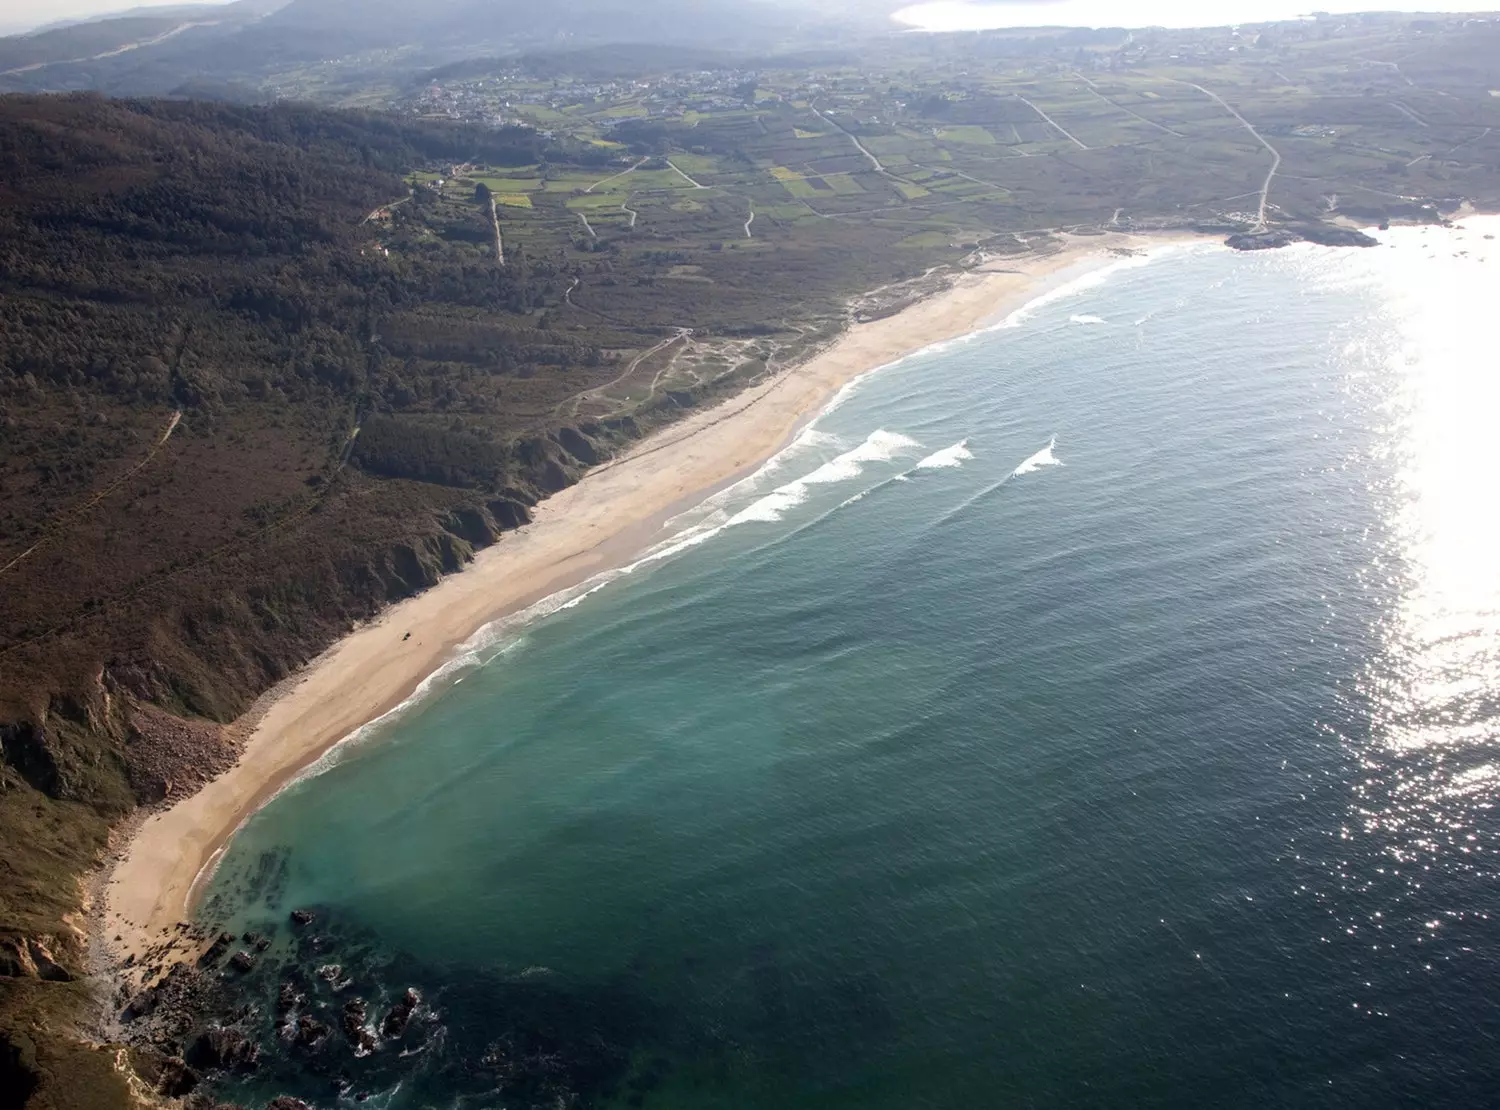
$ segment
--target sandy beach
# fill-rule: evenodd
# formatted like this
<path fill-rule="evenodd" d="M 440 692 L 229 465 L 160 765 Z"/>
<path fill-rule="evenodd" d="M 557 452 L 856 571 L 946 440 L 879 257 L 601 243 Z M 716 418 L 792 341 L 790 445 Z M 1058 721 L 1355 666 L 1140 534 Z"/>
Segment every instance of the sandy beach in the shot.
<path fill-rule="evenodd" d="M 962 276 L 952 287 L 883 319 L 855 325 L 828 349 L 777 377 L 663 430 L 537 507 L 534 522 L 480 553 L 469 568 L 349 634 L 257 706 L 239 763 L 200 792 L 141 821 L 104 883 L 98 933 L 114 966 L 134 956 L 138 973 L 147 951 L 178 935 L 178 924 L 188 920 L 206 870 L 245 818 L 346 736 L 403 702 L 478 629 L 630 559 L 660 539 L 664 520 L 764 463 L 843 386 L 859 375 L 938 341 L 965 334 L 1003 317 L 1044 291 L 1118 259 L 1111 250 L 1160 246 L 1166 238 L 1113 235 L 1070 238 L 1061 253 L 1000 261 Z"/>

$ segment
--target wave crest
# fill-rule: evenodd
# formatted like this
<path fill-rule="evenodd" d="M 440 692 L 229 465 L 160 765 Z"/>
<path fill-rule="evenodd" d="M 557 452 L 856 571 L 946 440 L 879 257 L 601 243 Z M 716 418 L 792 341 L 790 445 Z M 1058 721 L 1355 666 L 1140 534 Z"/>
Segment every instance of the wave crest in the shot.
<path fill-rule="evenodd" d="M 1017 477 L 1032 473 L 1043 467 L 1063 465 L 1062 461 L 1055 456 L 1056 436 L 1053 436 L 1046 447 L 1029 457 L 1016 467 L 1011 476 Z"/>

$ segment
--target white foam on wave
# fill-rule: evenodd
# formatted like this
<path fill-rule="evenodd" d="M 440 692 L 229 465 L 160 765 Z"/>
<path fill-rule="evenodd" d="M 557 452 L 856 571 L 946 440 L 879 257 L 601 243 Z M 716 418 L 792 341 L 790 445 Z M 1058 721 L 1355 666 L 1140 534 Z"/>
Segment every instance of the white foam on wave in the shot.
<path fill-rule="evenodd" d="M 1058 459 L 1054 453 L 1057 438 L 1053 436 L 1046 447 L 1026 459 L 1011 473 L 1017 477 L 1032 473 L 1044 467 L 1063 465 L 1062 460 Z"/>
<path fill-rule="evenodd" d="M 1096 315 L 1086 314 L 1075 314 L 1070 317 L 1070 322 L 1075 324 L 1092 325 L 1100 325 L 1107 324 L 1106 320 Z"/>
<path fill-rule="evenodd" d="M 729 517 L 724 508 L 763 484 L 779 471 L 789 466 L 804 453 L 845 446 L 847 442 L 838 436 L 808 425 L 790 442 L 753 472 L 688 509 L 667 519 L 662 526 L 664 530 L 674 531 L 725 523 Z"/>
<path fill-rule="evenodd" d="M 811 486 L 849 481 L 859 477 L 867 463 L 890 460 L 921 445 L 901 434 L 879 429 L 869 435 L 863 443 L 825 463 L 803 478 L 784 484 L 729 518 L 724 527 L 730 527 L 753 522 L 773 522 L 781 520 L 787 511 L 805 502 Z"/>
<path fill-rule="evenodd" d="M 973 454 L 967 447 L 968 440 L 966 439 L 926 457 L 916 464 L 914 469 L 918 470 L 940 468 L 952 468 L 962 466 L 963 462 L 974 458 Z"/>
<path fill-rule="evenodd" d="M 1009 314 L 1000 322 L 983 330 L 988 332 L 1019 327 L 1042 307 L 1087 291 L 1107 282 L 1120 273 L 1148 265 L 1168 254 L 1187 249 L 1202 249 L 1204 245 L 1195 241 L 1155 246 L 1137 255 L 1129 256 L 1090 270 L 1075 278 L 1043 292 Z"/>

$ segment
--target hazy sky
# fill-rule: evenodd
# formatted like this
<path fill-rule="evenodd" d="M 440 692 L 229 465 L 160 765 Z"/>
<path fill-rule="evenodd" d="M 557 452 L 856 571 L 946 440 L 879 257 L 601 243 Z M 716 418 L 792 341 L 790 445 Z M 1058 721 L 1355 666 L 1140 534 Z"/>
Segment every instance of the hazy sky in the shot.
<path fill-rule="evenodd" d="M 945 30 L 1006 24 L 1139 25 L 1149 24 L 1184 26 L 1290 17 L 1306 11 L 1350 11 L 1380 9 L 1447 11 L 1480 11 L 1500 9 L 1500 0 L 1211 0 L 1207 3 L 1202 0 L 1013 0 L 975 4 L 954 0 L 919 5 L 929 10 L 921 21 Z M 56 21 L 163 3 L 181 3 L 185 0 L 0 0 L 0 33 L 13 33 Z M 872 6 L 901 7 L 900 0 L 865 0 Z M 722 0 L 703 0 L 708 5 Z"/>
<path fill-rule="evenodd" d="M 1335 13 L 1377 10 L 1464 12 L 1500 10 L 1500 0 L 1210 0 L 1084 0 L 933 0 L 916 3 L 900 12 L 899 21 L 931 30 L 966 30 L 1000 26 L 1022 26 L 1043 24 L 1087 26 L 1147 26 L 1188 27 L 1295 18 L 1314 11 Z"/>

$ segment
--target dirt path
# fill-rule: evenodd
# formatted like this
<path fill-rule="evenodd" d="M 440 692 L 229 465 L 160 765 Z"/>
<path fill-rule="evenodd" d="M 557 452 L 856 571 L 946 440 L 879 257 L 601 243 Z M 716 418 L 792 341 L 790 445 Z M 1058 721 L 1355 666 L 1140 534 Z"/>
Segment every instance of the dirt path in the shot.
<path fill-rule="evenodd" d="M 681 169 L 670 159 L 666 159 L 666 164 L 681 177 L 685 180 L 695 189 L 701 190 L 709 188 L 695 180 Z"/>
<path fill-rule="evenodd" d="M 585 194 L 591 194 L 594 190 L 600 186 L 618 178 L 625 176 L 633 172 L 646 162 L 648 158 L 641 158 L 634 164 L 628 168 L 598 181 L 583 190 Z"/>
<path fill-rule="evenodd" d="M 582 223 L 587 234 L 592 238 L 597 238 L 595 231 L 584 212 L 578 212 L 577 214 Z"/>
<path fill-rule="evenodd" d="M 64 511 L 45 527 L 42 537 L 0 568 L 0 576 L 8 572 L 53 538 L 61 534 L 61 530 L 69 520 L 81 515 L 102 501 L 147 466 L 165 445 L 180 422 L 182 413 L 180 409 L 173 412 L 164 431 L 143 459 L 78 506 Z"/>
<path fill-rule="evenodd" d="M 744 234 L 747 239 L 752 239 L 753 237 L 751 230 L 751 226 L 755 218 L 756 214 L 752 208 L 744 225 Z"/>
<path fill-rule="evenodd" d="M 692 328 L 678 327 L 670 337 L 661 341 L 634 358 L 623 372 L 610 381 L 600 386 L 585 390 L 564 401 L 557 409 L 558 415 L 563 415 L 565 410 L 572 415 L 576 415 L 583 400 L 592 396 L 606 392 L 630 377 L 643 362 L 667 347 L 692 335 Z"/>
<path fill-rule="evenodd" d="M 1014 94 L 1016 98 L 1026 104 L 1043 120 L 1082 150 L 1088 150 L 1089 148 L 1049 116 L 1030 100 L 1019 94 Z"/>
<path fill-rule="evenodd" d="M 373 221 L 382 215 L 411 200 L 410 193 L 408 195 L 397 200 L 373 209 L 364 219 L 361 223 L 368 223 Z"/>
<path fill-rule="evenodd" d="M 1282 156 L 1242 115 L 1218 95 L 1200 85 L 1190 82 L 1170 78 L 1168 79 L 1195 89 L 1212 99 L 1232 115 L 1273 157 L 1273 162 L 1261 188 L 1260 195 L 1257 230 L 1264 230 L 1266 226 L 1269 191 L 1282 162 Z"/>
<path fill-rule="evenodd" d="M 628 228 L 633 230 L 636 225 L 638 217 L 638 212 L 628 207 L 629 196 L 626 201 L 621 203 L 620 209 L 629 216 Z"/>
<path fill-rule="evenodd" d="M 1424 128 L 1429 128 L 1430 124 L 1415 112 L 1400 102 L 1393 100 L 1389 102 L 1393 108 L 1412 121 Z"/>
<path fill-rule="evenodd" d="M 822 120 L 842 133 L 850 140 L 860 153 L 866 157 L 875 171 L 894 180 L 898 180 L 887 169 L 872 152 L 867 149 L 853 133 L 849 131 L 834 119 L 826 115 L 814 106 L 810 105 L 810 110 Z"/>
<path fill-rule="evenodd" d="M 502 232 L 498 218 L 497 203 L 492 194 L 490 201 L 490 214 L 495 237 L 496 259 L 498 264 L 503 267 L 506 265 L 504 253 Z"/>
<path fill-rule="evenodd" d="M 1099 92 L 1092 82 L 1084 78 L 1090 92 L 1098 99 L 1139 121 L 1170 135 L 1180 138 L 1187 138 L 1182 133 L 1144 116 L 1125 106 L 1120 104 Z"/>

